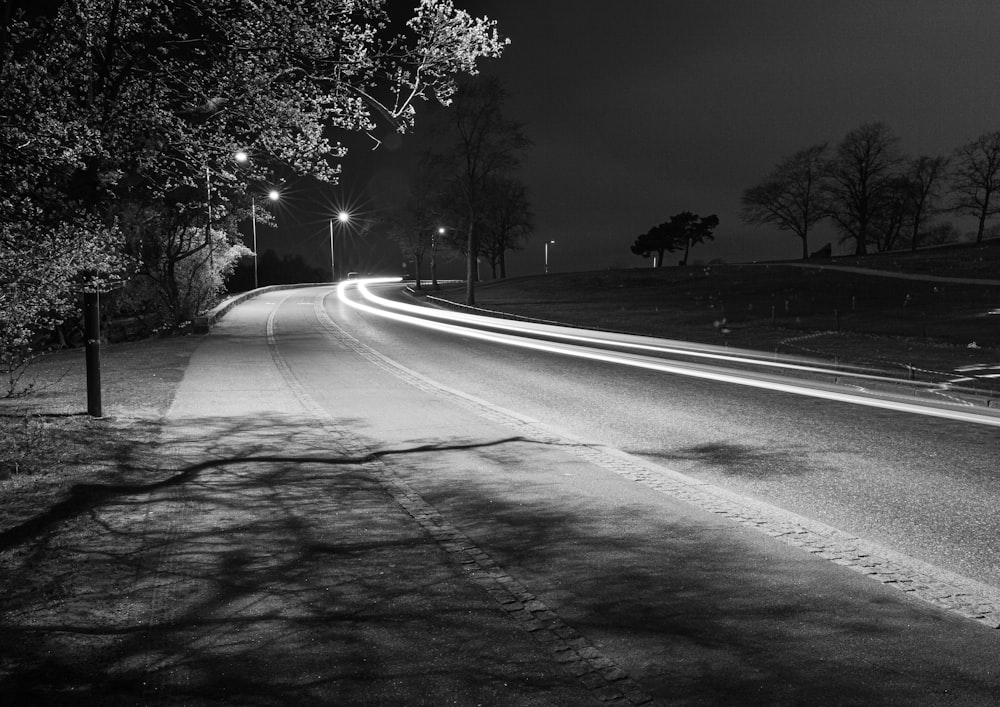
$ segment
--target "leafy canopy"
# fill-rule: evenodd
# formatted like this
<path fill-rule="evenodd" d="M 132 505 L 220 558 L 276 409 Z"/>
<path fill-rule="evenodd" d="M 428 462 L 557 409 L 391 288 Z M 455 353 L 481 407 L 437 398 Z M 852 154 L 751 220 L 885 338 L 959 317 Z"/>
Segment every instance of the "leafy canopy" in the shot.
<path fill-rule="evenodd" d="M 494 22 L 455 8 L 452 0 L 420 0 L 409 19 L 390 17 L 385 0 L 77 0 L 47 3 L 8 0 L 0 33 L 0 306 L 7 315 L 0 325 L 0 347 L 25 339 L 24 331 L 46 326 L 68 314 L 79 273 L 130 275 L 122 248 L 136 236 L 122 233 L 122 212 L 159 211 L 161 220 L 192 223 L 202 217 L 208 246 L 212 227 L 228 224 L 249 202 L 247 190 L 278 173 L 293 172 L 335 182 L 345 149 L 339 139 L 345 131 L 371 131 L 382 121 L 403 132 L 413 127 L 419 101 L 451 102 L 459 73 L 476 73 L 478 59 L 500 56 L 507 42 L 498 35 Z M 232 156 L 240 150 L 253 158 L 238 169 Z"/>

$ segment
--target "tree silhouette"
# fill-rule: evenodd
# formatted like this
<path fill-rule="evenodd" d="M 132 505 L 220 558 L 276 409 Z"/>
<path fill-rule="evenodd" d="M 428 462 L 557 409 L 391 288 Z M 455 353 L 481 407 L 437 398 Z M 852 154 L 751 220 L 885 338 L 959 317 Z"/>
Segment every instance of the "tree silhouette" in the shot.
<path fill-rule="evenodd" d="M 657 267 L 662 267 L 664 253 L 684 250 L 684 257 L 679 263 L 686 266 L 691 247 L 705 241 L 714 239 L 713 231 L 720 224 L 717 215 L 702 217 L 689 211 L 685 211 L 672 216 L 669 221 L 659 224 L 643 235 L 638 237 L 631 247 L 633 253 L 647 258 L 654 252 L 658 254 Z"/>
<path fill-rule="evenodd" d="M 823 162 L 828 144 L 823 143 L 800 150 L 778 164 L 762 183 L 745 191 L 742 197 L 742 219 L 748 224 L 774 224 L 781 230 L 791 231 L 801 239 L 802 259 L 809 257 L 808 235 L 811 228 L 826 216 L 821 201 L 821 186 L 823 175 Z"/>
<path fill-rule="evenodd" d="M 434 144 L 424 159 L 449 177 L 453 187 L 441 190 L 457 195 L 457 203 L 452 208 L 461 219 L 466 232 L 466 304 L 475 305 L 475 283 L 477 279 L 477 260 L 480 254 L 480 229 L 488 211 L 490 181 L 511 173 L 520 163 L 521 155 L 531 144 L 520 123 L 506 118 L 503 113 L 507 92 L 499 80 L 492 76 L 463 83 L 450 109 L 442 114 L 442 120 L 433 131 Z"/>
<path fill-rule="evenodd" d="M 973 141 L 958 148 L 955 153 L 952 180 L 952 188 L 954 195 L 953 209 L 973 215 L 977 220 L 977 229 L 976 242 L 980 244 L 984 235 L 986 222 L 989 217 L 1000 213 L 1000 202 L 996 197 L 1000 187 L 1000 131 L 985 134 Z"/>
<path fill-rule="evenodd" d="M 826 164 L 826 180 L 823 187 L 827 198 L 827 213 L 847 240 L 855 240 L 855 255 L 866 255 L 868 242 L 874 238 L 873 227 L 880 210 L 884 208 L 888 194 L 893 188 L 893 182 L 900 159 L 897 150 L 898 139 L 883 122 L 864 124 L 848 133 L 836 149 L 834 157 Z"/>

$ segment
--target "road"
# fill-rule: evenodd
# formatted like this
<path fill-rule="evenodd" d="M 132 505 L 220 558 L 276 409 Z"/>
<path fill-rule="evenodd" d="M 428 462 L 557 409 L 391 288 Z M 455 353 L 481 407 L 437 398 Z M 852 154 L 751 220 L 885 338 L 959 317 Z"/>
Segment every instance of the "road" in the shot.
<path fill-rule="evenodd" d="M 361 310 L 357 293 L 323 286 L 263 291 L 236 307 L 189 351 L 154 443 L 124 454 L 108 480 L 75 485 L 61 502 L 1 537 L 0 703 L 142 704 L 559 705 L 609 704 L 878 705 L 996 704 L 1000 695 L 1000 600 L 992 548 L 996 495 L 990 475 L 998 417 L 934 405 L 928 418 L 904 401 L 816 384 L 757 360 L 720 374 L 715 352 L 619 351 L 617 345 L 517 338 L 497 344 L 482 322 L 461 330 L 411 324 L 392 301 Z M 176 376 L 173 361 L 151 360 L 153 376 Z"/>
<path fill-rule="evenodd" d="M 233 310 L 195 353 L 167 417 L 171 449 L 184 450 L 179 483 L 149 511 L 151 540 L 173 539 L 150 558 L 158 578 L 191 577 L 194 587 L 175 587 L 160 641 L 191 642 L 187 625 L 201 630 L 199 665 L 237 665 L 242 680 L 264 679 L 278 695 L 301 689 L 328 704 L 584 704 L 595 699 L 620 704 L 985 704 L 998 697 L 1000 590 L 947 568 L 981 561 L 993 562 L 985 530 L 949 508 L 944 515 L 919 506 L 924 501 L 989 505 L 995 497 L 986 475 L 994 427 L 710 381 L 705 363 L 676 363 L 621 353 L 560 345 L 562 354 L 485 340 L 482 328 L 444 331 L 384 317 L 386 304 L 363 311 L 354 292 L 317 287 L 263 293 Z M 971 461 L 978 475 L 919 461 L 932 430 L 950 435 L 949 452 Z M 183 683 L 184 670 L 161 671 L 157 689 L 211 695 L 220 689 L 209 680 Z M 903 460 L 919 473 L 950 474 L 947 494 L 899 478 Z M 928 537 L 946 528 L 948 548 L 926 553 L 910 535 Z M 318 633 L 305 662 L 300 648 L 303 620 Z M 956 494 L 957 478 L 979 490 Z"/>
<path fill-rule="evenodd" d="M 331 316 L 354 338 L 437 383 L 518 412 L 584 439 L 624 451 L 690 476 L 819 521 L 945 569 L 1000 587 L 1000 513 L 1000 432 L 997 427 L 845 403 L 519 349 L 425 329 L 356 311 L 331 295 L 324 299 Z"/>

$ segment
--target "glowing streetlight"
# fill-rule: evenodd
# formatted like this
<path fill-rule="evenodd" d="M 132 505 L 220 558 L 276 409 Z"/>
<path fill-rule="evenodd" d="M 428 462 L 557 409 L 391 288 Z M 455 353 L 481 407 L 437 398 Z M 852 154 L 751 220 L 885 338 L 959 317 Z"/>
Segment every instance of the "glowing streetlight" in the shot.
<path fill-rule="evenodd" d="M 555 244 L 555 240 L 549 240 L 544 245 L 544 272 L 547 274 L 549 271 L 549 244 Z"/>
<path fill-rule="evenodd" d="M 431 253 L 431 271 L 432 287 L 436 290 L 440 289 L 439 286 L 436 273 L 436 257 L 437 243 L 432 232 Z M 443 237 L 446 233 L 446 228 L 442 226 L 437 229 L 437 235 Z"/>
<path fill-rule="evenodd" d="M 335 249 L 334 226 L 334 219 L 330 219 L 330 249 L 331 271 L 331 278 L 333 282 L 337 281 L 335 265 Z M 336 219 L 340 224 L 345 225 L 350 221 L 351 217 L 348 212 L 341 210 L 337 215 Z"/>
<path fill-rule="evenodd" d="M 258 260 L 256 223 L 257 225 L 256 213 L 255 196 L 251 194 L 252 220 L 254 270 L 254 289 L 258 289 Z M 280 198 L 280 193 L 276 190 L 271 189 L 268 194 L 268 198 L 272 201 L 278 201 Z M 245 158 L 245 153 L 237 153 L 237 160 L 239 160 L 239 155 L 243 154 Z"/>

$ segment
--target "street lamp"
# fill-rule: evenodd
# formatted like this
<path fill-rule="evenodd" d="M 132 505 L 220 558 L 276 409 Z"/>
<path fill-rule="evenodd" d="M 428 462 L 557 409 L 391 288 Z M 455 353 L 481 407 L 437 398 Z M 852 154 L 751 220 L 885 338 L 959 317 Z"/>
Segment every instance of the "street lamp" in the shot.
<path fill-rule="evenodd" d="M 547 275 L 549 271 L 549 244 L 555 244 L 555 240 L 549 240 L 544 245 L 544 271 Z"/>
<path fill-rule="evenodd" d="M 330 250 L 331 272 L 332 283 L 337 281 L 335 265 L 335 250 L 334 227 L 334 219 L 330 219 Z M 342 210 L 337 215 L 336 220 L 345 225 L 349 222 L 351 217 L 349 213 Z"/>
<path fill-rule="evenodd" d="M 257 231 L 256 226 L 257 222 L 256 215 L 255 196 L 251 193 L 252 223 L 253 251 L 254 267 L 254 289 L 258 289 L 258 263 L 257 240 Z M 268 198 L 272 201 L 276 201 L 280 199 L 280 194 L 277 190 L 271 189 L 268 194 Z M 245 161 L 245 153 L 237 153 L 237 160 L 240 161 L 239 155 L 243 155 Z"/>
<path fill-rule="evenodd" d="M 436 290 L 440 289 L 437 279 L 436 270 L 436 257 L 437 243 L 432 232 L 431 255 L 431 265 L 432 287 Z M 446 227 L 439 227 L 437 230 L 437 234 L 443 238 L 446 232 Z"/>

